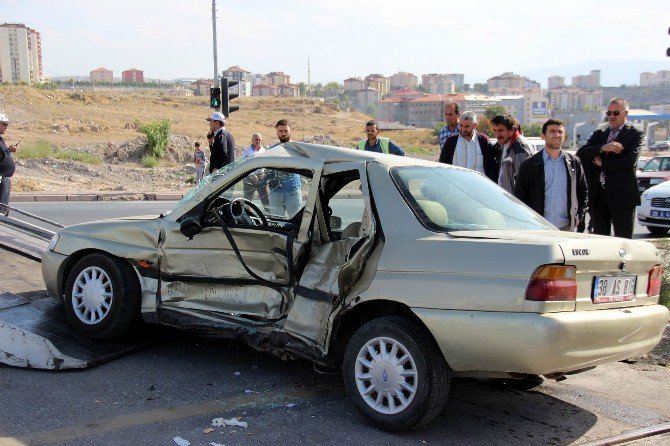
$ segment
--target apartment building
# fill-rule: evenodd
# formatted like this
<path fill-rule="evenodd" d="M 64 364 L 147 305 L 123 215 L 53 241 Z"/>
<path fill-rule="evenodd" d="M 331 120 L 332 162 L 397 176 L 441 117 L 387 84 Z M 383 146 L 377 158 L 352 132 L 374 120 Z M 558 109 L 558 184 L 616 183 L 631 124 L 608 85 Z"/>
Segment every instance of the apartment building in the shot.
<path fill-rule="evenodd" d="M 280 92 L 279 86 L 270 85 L 266 84 L 257 84 L 252 86 L 252 96 L 278 96 Z"/>
<path fill-rule="evenodd" d="M 489 92 L 500 94 L 513 94 L 525 92 L 541 92 L 541 87 L 540 83 L 532 80 L 527 77 L 518 75 L 511 72 L 505 72 L 500 75 L 495 76 L 487 80 L 487 85 Z"/>
<path fill-rule="evenodd" d="M 390 76 L 389 79 L 390 89 L 395 91 L 407 89 L 415 89 L 418 85 L 418 77 L 411 73 L 401 71 Z"/>
<path fill-rule="evenodd" d="M 369 88 L 377 90 L 381 96 L 385 95 L 389 92 L 390 88 L 390 83 L 388 78 L 380 74 L 371 74 L 365 77 L 365 88 Z"/>
<path fill-rule="evenodd" d="M 283 85 L 291 84 L 290 76 L 282 72 L 272 72 L 267 74 L 267 78 L 269 81 L 270 85 L 277 86 L 277 87 Z"/>
<path fill-rule="evenodd" d="M 555 75 L 557 76 L 552 76 L 548 78 L 548 89 L 551 90 L 556 88 L 560 88 L 565 86 L 565 78 L 562 76 Z"/>
<path fill-rule="evenodd" d="M 565 88 L 550 90 L 549 95 L 550 109 L 555 112 L 585 111 L 600 110 L 602 106 L 602 90 L 590 91 L 579 90 L 575 88 Z"/>
<path fill-rule="evenodd" d="M 131 68 L 122 72 L 122 82 L 125 84 L 137 84 L 144 83 L 144 78 L 143 71 L 135 68 Z"/>
<path fill-rule="evenodd" d="M 30 84 L 43 81 L 44 78 L 42 60 L 41 40 L 39 32 L 28 27 L 22 24 L 6 23 L 0 24 L 0 82 L 5 82 L 14 83 L 23 82 Z"/>
<path fill-rule="evenodd" d="M 600 80 L 601 78 L 601 70 L 593 70 L 587 75 L 580 75 L 572 77 L 572 87 L 574 88 L 583 89 L 591 91 L 601 88 Z"/>
<path fill-rule="evenodd" d="M 653 72 L 645 72 L 640 74 L 640 86 L 647 86 L 666 85 L 670 84 L 670 70 L 660 70 L 655 73 Z"/>
<path fill-rule="evenodd" d="M 93 70 L 90 73 L 90 79 L 93 84 L 100 83 L 104 83 L 113 84 L 113 71 L 101 67 Z"/>
<path fill-rule="evenodd" d="M 431 89 L 431 84 L 439 84 L 448 85 L 449 82 L 453 83 L 455 91 L 461 91 L 463 87 L 464 81 L 464 74 L 458 73 L 441 74 L 435 73 L 422 75 L 422 85 L 428 89 L 432 94 L 432 90 L 438 90 L 442 87 L 436 87 Z M 440 94 L 450 94 L 448 93 L 437 93 Z"/>
<path fill-rule="evenodd" d="M 351 77 L 343 81 L 343 87 L 345 92 L 352 93 L 356 91 L 361 90 L 365 88 L 365 82 L 362 78 L 358 77 Z"/>

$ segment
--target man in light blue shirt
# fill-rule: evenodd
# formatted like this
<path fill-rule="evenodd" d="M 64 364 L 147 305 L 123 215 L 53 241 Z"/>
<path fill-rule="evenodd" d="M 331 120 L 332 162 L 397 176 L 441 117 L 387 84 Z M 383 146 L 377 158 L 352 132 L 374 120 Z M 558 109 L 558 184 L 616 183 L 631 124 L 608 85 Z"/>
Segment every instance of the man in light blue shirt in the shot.
<path fill-rule="evenodd" d="M 302 207 L 301 178 L 299 174 L 271 170 L 267 173 L 272 178 L 268 178 L 269 196 L 269 204 L 272 214 L 278 216 L 292 218 L 299 212 Z M 277 134 L 280 144 L 286 143 L 291 141 L 291 127 L 287 119 L 282 119 L 277 122 L 276 127 Z M 270 150 L 276 146 L 271 146 Z"/>
<path fill-rule="evenodd" d="M 573 231 L 583 217 L 587 199 L 587 188 L 583 169 L 579 158 L 561 150 L 562 145 L 565 140 L 565 127 L 562 121 L 555 119 L 550 119 L 544 123 L 542 130 L 542 137 L 545 141 L 545 149 L 536 153 L 522 162 L 518 171 L 514 188 L 514 195 L 558 228 L 565 231 Z"/>

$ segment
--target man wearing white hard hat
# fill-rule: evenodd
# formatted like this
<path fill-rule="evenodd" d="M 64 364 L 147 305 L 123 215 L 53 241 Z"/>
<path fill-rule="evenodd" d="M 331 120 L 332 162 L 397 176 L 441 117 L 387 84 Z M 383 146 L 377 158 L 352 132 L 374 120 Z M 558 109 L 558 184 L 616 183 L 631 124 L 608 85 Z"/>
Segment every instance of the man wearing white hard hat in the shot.
<path fill-rule="evenodd" d="M 215 112 L 206 120 L 209 121 L 210 130 L 213 134 L 213 140 L 209 150 L 211 150 L 209 172 L 212 173 L 226 165 L 234 161 L 234 149 L 235 145 L 233 135 L 224 128 L 225 116 L 219 112 Z"/>
<path fill-rule="evenodd" d="M 8 205 L 9 201 L 11 185 L 11 178 L 15 171 L 15 165 L 12 154 L 16 152 L 20 142 L 11 146 L 7 146 L 2 135 L 4 135 L 9 125 L 9 119 L 6 114 L 0 113 L 0 199 L 0 204 Z M 9 214 L 9 209 L 3 206 L 0 206 L 0 215 L 4 214 L 6 216 Z"/>

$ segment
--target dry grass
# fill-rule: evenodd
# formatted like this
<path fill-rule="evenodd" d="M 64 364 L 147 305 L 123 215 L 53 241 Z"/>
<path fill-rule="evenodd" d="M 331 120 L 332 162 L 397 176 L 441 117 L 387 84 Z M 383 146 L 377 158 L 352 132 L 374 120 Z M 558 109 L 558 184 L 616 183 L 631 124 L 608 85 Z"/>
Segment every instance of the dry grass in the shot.
<path fill-rule="evenodd" d="M 0 110 L 8 113 L 13 122 L 6 137 L 10 141 L 22 140 L 29 142 L 45 141 L 64 148 L 135 139 L 139 133 L 134 125 L 137 121 L 150 122 L 166 118 L 170 121 L 172 133 L 186 136 L 204 143 L 209 124 L 205 120 L 211 113 L 207 97 L 174 97 L 155 91 L 143 92 L 89 91 L 84 92 L 63 90 L 51 91 L 22 86 L 2 85 L 0 89 Z M 238 146 L 247 146 L 253 132 L 263 133 L 266 144 L 276 140 L 274 126 L 278 119 L 287 118 L 292 124 L 294 140 L 309 136 L 326 134 L 343 146 L 353 146 L 364 137 L 364 124 L 370 117 L 362 113 L 341 111 L 317 99 L 305 98 L 264 98 L 254 97 L 236 99 L 241 108 L 227 120 L 227 128 L 234 134 Z M 389 131 L 384 134 L 403 146 L 428 151 L 437 147 L 427 141 L 430 137 L 430 130 Z"/>

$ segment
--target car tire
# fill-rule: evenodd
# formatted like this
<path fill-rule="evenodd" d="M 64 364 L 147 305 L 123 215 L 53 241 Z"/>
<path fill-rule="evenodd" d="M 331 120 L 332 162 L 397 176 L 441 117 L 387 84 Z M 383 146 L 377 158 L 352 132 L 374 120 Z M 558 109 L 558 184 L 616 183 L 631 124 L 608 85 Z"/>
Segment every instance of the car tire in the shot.
<path fill-rule="evenodd" d="M 407 318 L 394 316 L 390 316 L 372 320 L 361 326 L 352 337 L 347 346 L 344 357 L 343 368 L 344 383 L 349 397 L 360 412 L 366 415 L 378 426 L 388 430 L 403 430 L 422 426 L 430 422 L 441 412 L 447 401 L 450 382 L 450 370 L 440 350 L 427 330 Z"/>
<path fill-rule="evenodd" d="M 651 226 L 647 226 L 647 230 L 653 235 L 656 236 L 663 236 L 667 234 L 670 229 L 670 228 Z"/>
<path fill-rule="evenodd" d="M 141 289 L 135 272 L 129 264 L 119 259 L 98 253 L 85 256 L 77 262 L 67 278 L 65 293 L 65 308 L 68 319 L 75 329 L 89 338 L 100 339 L 111 339 L 121 337 L 128 333 L 135 320 L 139 318 Z"/>

